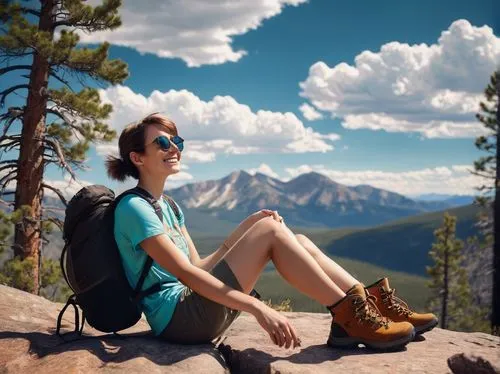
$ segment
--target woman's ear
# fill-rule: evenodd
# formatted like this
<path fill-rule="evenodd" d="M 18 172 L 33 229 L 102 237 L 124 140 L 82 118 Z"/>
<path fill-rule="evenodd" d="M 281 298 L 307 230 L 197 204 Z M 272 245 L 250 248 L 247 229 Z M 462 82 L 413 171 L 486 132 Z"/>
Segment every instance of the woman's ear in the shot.
<path fill-rule="evenodd" d="M 137 167 L 143 165 L 143 163 L 142 158 L 140 154 L 136 152 L 130 152 L 129 155 L 129 157 L 132 163 Z"/>

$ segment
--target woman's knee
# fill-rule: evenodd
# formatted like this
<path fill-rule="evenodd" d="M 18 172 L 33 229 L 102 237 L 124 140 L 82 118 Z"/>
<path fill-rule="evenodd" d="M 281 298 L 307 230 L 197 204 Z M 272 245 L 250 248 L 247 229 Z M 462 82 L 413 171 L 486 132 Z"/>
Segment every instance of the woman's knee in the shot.
<path fill-rule="evenodd" d="M 254 226 L 255 226 L 264 231 L 268 231 L 275 232 L 282 230 L 281 223 L 276 221 L 273 217 L 269 216 L 270 217 L 265 217 L 259 220 Z"/>
<path fill-rule="evenodd" d="M 305 235 L 301 234 L 294 234 L 296 238 L 301 244 L 306 243 L 307 243 L 308 239 Z"/>
<path fill-rule="evenodd" d="M 266 217 L 261 219 L 256 223 L 252 226 L 251 230 L 252 230 L 254 234 L 262 237 L 266 237 L 267 239 L 272 240 L 279 232 L 283 231 L 281 224 L 273 219 L 272 217 Z"/>
<path fill-rule="evenodd" d="M 306 236 L 302 234 L 295 234 L 295 236 L 299 243 L 314 257 L 319 253 L 315 247 L 316 246 L 311 246 L 310 243 L 310 239 Z"/>

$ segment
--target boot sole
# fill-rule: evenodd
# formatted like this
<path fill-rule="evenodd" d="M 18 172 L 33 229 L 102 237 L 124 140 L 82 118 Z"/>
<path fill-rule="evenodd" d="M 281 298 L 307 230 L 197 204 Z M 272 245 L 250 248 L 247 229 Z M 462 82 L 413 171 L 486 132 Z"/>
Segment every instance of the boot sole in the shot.
<path fill-rule="evenodd" d="M 415 338 L 416 332 L 414 327 L 409 335 L 399 339 L 391 341 L 384 342 L 367 340 L 355 337 L 340 338 L 330 339 L 327 341 L 327 345 L 334 348 L 349 348 L 354 349 L 358 348 L 358 344 L 364 344 L 368 348 L 375 350 L 400 350 Z"/>
<path fill-rule="evenodd" d="M 422 334 L 431 330 L 438 325 L 438 321 L 439 320 L 435 319 L 422 326 L 414 326 L 416 333 L 416 335 L 418 335 Z"/>

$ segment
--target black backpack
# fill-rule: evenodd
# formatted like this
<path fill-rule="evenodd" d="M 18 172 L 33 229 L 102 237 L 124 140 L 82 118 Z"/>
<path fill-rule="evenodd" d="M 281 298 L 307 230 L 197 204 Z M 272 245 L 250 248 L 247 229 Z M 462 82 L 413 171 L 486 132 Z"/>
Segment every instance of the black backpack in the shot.
<path fill-rule="evenodd" d="M 75 331 L 81 335 L 85 321 L 94 328 L 103 332 L 115 332 L 134 326 L 141 317 L 140 301 L 145 297 L 161 290 L 161 282 L 142 291 L 143 282 L 153 263 L 152 257 L 148 256 L 135 289 L 130 287 L 123 268 L 119 252 L 114 236 L 114 211 L 120 200 L 126 195 L 133 194 L 140 196 L 151 204 L 159 218 L 163 221 L 161 208 L 157 201 L 144 189 L 137 187 L 124 192 L 116 198 L 112 190 L 100 185 L 92 185 L 82 188 L 67 204 L 63 232 L 65 245 L 61 254 L 60 263 L 63 275 L 74 294 L 70 296 L 66 304 L 59 314 L 57 321 L 56 333 L 60 336 L 62 317 L 69 305 L 73 305 L 75 312 Z M 180 216 L 176 205 L 170 197 L 164 195 L 175 213 L 179 222 Z M 82 309 L 83 314 L 81 327 L 77 305 Z"/>

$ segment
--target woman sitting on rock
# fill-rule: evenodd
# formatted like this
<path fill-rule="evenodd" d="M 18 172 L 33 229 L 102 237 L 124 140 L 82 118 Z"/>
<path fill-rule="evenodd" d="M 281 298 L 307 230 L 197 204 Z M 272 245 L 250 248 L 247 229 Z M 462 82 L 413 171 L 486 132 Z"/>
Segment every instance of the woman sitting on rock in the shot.
<path fill-rule="evenodd" d="M 137 282 L 148 254 L 155 261 L 146 279 L 143 288 L 165 281 L 160 291 L 142 300 L 143 310 L 154 334 L 174 343 L 195 344 L 209 342 L 223 333 L 242 310 L 252 314 L 274 343 L 282 347 L 299 346 L 300 342 L 297 332 L 285 316 L 249 294 L 267 263 L 271 260 L 283 278 L 300 291 L 325 306 L 334 317 L 327 343 L 333 347 L 353 347 L 360 343 L 375 349 L 393 349 L 402 347 L 412 340 L 416 334 L 430 330 L 438 323 L 434 314 L 419 314 L 409 309 L 405 302 L 396 298 L 385 277 L 367 288 L 328 257 L 306 236 L 293 234 L 287 227 L 278 212 L 264 209 L 249 216 L 233 231 L 215 252 L 204 258 L 200 257 L 184 223 L 184 217 L 179 207 L 180 219 L 178 223 L 174 212 L 162 195 L 166 179 L 179 172 L 183 143 L 173 122 L 161 114 L 151 114 L 139 122 L 128 125 L 121 134 L 119 140 L 120 157 L 108 157 L 106 164 L 109 177 L 122 181 L 128 176 L 138 179 L 138 186 L 150 193 L 160 203 L 164 219 L 162 223 L 149 203 L 137 195 L 128 195 L 120 201 L 116 209 L 114 233 L 128 280 L 133 288 Z"/>

